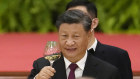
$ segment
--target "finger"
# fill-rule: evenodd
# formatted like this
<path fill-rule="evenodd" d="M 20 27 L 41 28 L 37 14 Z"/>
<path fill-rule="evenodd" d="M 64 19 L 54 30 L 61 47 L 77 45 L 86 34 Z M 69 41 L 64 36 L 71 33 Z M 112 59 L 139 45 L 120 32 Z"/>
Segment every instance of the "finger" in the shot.
<path fill-rule="evenodd" d="M 42 74 L 39 73 L 35 78 L 36 79 L 45 79 L 46 77 Z"/>
<path fill-rule="evenodd" d="M 48 74 L 47 76 L 44 72 L 44 74 L 39 74 L 39 75 L 38 79 L 50 79 L 51 78 Z"/>
<path fill-rule="evenodd" d="M 56 72 L 54 68 L 50 66 L 47 66 L 43 68 L 43 70 L 45 73 L 48 69 L 49 70 L 54 73 Z"/>
<path fill-rule="evenodd" d="M 50 66 L 47 66 L 41 69 L 43 70 L 40 71 L 41 77 L 42 75 L 48 77 L 49 78 L 53 76 L 56 71 L 55 70 L 55 69 Z"/>
<path fill-rule="evenodd" d="M 54 73 L 56 72 L 54 68 L 50 67 L 49 70 Z"/>
<path fill-rule="evenodd" d="M 47 70 L 46 73 L 47 74 L 50 76 L 53 76 L 54 74 L 55 73 L 50 70 Z"/>

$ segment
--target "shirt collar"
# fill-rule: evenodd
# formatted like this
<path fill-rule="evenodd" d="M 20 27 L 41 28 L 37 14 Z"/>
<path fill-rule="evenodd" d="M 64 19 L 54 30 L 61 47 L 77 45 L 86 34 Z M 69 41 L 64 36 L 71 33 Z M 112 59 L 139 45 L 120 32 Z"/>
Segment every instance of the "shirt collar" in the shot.
<path fill-rule="evenodd" d="M 93 48 L 94 52 L 95 51 L 97 44 L 97 39 L 95 37 L 95 40 L 91 47 L 89 48 L 88 49 L 88 50 Z"/>
<path fill-rule="evenodd" d="M 80 69 L 84 70 L 85 64 L 87 57 L 87 50 L 83 58 L 76 63 Z M 70 64 L 73 62 L 71 62 L 67 59 L 64 57 L 64 60 L 66 69 L 68 69 Z"/>

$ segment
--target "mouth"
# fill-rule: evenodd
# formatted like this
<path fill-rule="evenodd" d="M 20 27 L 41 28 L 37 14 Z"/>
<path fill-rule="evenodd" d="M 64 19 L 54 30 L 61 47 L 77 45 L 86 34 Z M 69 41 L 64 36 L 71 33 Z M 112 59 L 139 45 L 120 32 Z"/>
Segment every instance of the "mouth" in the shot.
<path fill-rule="evenodd" d="M 64 48 L 68 51 L 71 52 L 76 51 L 77 48 Z"/>

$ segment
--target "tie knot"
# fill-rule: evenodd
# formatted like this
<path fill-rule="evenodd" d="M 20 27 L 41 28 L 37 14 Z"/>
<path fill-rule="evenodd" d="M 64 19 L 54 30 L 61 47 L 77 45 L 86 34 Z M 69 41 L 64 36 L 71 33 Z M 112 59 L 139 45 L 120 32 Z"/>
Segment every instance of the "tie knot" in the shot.
<path fill-rule="evenodd" d="M 69 66 L 71 71 L 76 71 L 74 70 L 78 67 L 77 64 L 73 63 L 72 62 Z"/>

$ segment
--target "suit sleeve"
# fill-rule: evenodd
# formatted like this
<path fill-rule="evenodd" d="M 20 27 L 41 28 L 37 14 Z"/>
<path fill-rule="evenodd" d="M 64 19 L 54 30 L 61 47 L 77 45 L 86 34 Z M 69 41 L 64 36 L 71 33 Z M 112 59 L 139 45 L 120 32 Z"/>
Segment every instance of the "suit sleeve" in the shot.
<path fill-rule="evenodd" d="M 30 76 L 29 74 L 28 79 L 34 79 L 34 78 L 40 71 L 44 66 L 49 66 L 50 64 L 50 62 L 44 58 L 41 58 L 39 59 L 35 61 L 34 61 L 33 65 L 33 69 L 31 71 Z"/>
<path fill-rule="evenodd" d="M 117 69 L 113 71 L 110 79 L 122 79 L 118 70 L 119 69 Z"/>
<path fill-rule="evenodd" d="M 132 71 L 131 66 L 131 62 L 127 51 L 123 51 L 125 52 L 121 54 L 120 59 L 120 64 L 121 66 L 120 70 L 122 77 L 122 79 L 133 79 Z"/>
<path fill-rule="evenodd" d="M 38 64 L 37 66 L 37 61 L 34 61 L 33 65 L 33 69 L 31 71 L 30 76 L 29 74 L 28 79 L 34 79 L 34 77 L 39 73 Z"/>

